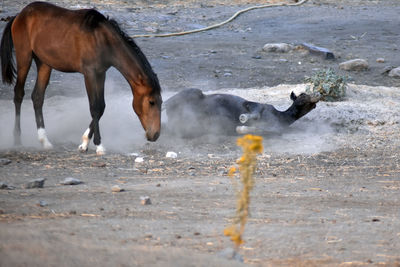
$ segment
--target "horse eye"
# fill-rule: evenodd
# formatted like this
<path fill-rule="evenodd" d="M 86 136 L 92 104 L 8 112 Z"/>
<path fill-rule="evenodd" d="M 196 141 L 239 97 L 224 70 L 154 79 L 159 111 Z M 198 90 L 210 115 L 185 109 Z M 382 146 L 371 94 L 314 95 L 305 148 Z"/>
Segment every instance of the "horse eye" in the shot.
<path fill-rule="evenodd" d="M 156 105 L 155 104 L 155 101 L 151 100 L 150 102 L 149 100 L 149 104 L 152 106 Z"/>

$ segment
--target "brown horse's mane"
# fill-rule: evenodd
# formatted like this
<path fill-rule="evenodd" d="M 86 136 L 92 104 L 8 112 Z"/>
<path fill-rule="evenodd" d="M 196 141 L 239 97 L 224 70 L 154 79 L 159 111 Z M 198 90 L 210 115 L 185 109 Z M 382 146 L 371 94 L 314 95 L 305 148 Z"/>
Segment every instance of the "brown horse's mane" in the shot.
<path fill-rule="evenodd" d="M 108 23 L 115 31 L 124 41 L 128 46 L 130 48 L 131 52 L 135 54 L 140 62 L 144 72 L 148 74 L 148 81 L 153 90 L 153 93 L 157 94 L 161 92 L 161 88 L 159 84 L 158 78 L 144 54 L 131 37 L 122 30 L 117 21 L 108 17 L 106 17 L 95 9 L 89 9 L 85 14 L 81 27 L 86 30 L 93 30 L 97 28 L 101 23 Z"/>

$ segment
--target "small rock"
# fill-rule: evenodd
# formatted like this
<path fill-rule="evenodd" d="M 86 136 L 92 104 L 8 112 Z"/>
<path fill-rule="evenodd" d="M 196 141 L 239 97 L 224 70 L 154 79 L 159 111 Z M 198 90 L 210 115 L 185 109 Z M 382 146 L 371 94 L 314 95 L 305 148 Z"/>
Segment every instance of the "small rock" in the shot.
<path fill-rule="evenodd" d="M 378 63 L 384 63 L 385 61 L 385 59 L 383 58 L 377 58 L 376 61 Z"/>
<path fill-rule="evenodd" d="M 268 52 L 275 52 L 286 53 L 293 49 L 293 46 L 289 44 L 285 43 L 268 43 L 264 45 L 263 50 L 263 51 Z"/>
<path fill-rule="evenodd" d="M 367 61 L 363 59 L 354 59 L 344 62 L 340 63 L 339 66 L 340 69 L 350 71 L 358 71 L 367 70 L 369 67 L 369 65 Z"/>
<path fill-rule="evenodd" d="M 389 73 L 388 75 L 391 77 L 393 77 L 400 78 L 400 67 L 399 67 L 392 69 Z"/>
<path fill-rule="evenodd" d="M 151 201 L 150 197 L 146 196 L 141 196 L 140 198 L 142 206 L 143 205 L 148 205 L 152 204 Z"/>
<path fill-rule="evenodd" d="M 11 186 L 5 183 L 1 182 L 0 183 L 0 189 L 9 190 L 13 190 L 16 188 L 13 186 Z"/>
<path fill-rule="evenodd" d="M 226 259 L 231 260 L 235 260 L 239 262 L 244 262 L 243 258 L 238 252 L 231 248 L 226 248 L 218 253 L 219 256 Z"/>
<path fill-rule="evenodd" d="M 381 74 L 387 74 L 392 70 L 396 68 L 392 66 L 387 66 L 385 68 L 384 66 L 383 72 L 382 70 Z"/>
<path fill-rule="evenodd" d="M 6 158 L 0 158 L 0 166 L 3 165 L 3 166 L 6 165 L 10 164 L 11 162 L 12 161 Z"/>
<path fill-rule="evenodd" d="M 177 158 L 178 155 L 176 155 L 178 154 L 172 151 L 170 151 L 166 153 L 166 158 Z"/>
<path fill-rule="evenodd" d="M 23 185 L 23 188 L 26 189 L 38 188 L 42 188 L 44 187 L 44 183 L 46 179 L 44 178 L 37 178 L 39 179 L 32 180 L 29 182 Z"/>
<path fill-rule="evenodd" d="M 102 162 L 94 162 L 90 165 L 93 167 L 98 167 L 103 168 L 101 167 L 106 167 L 106 163 Z"/>
<path fill-rule="evenodd" d="M 72 177 L 68 177 L 63 180 L 65 181 L 60 182 L 60 184 L 65 185 L 77 185 L 83 183 L 83 182 L 78 179 Z"/>
<path fill-rule="evenodd" d="M 111 189 L 112 191 L 113 192 L 121 192 L 126 191 L 118 185 L 114 185 L 114 187 L 113 185 Z"/>
<path fill-rule="evenodd" d="M 142 157 L 136 157 L 135 159 L 135 163 L 143 163 L 144 162 L 144 158 Z"/>
<path fill-rule="evenodd" d="M 40 200 L 38 204 L 38 206 L 43 207 L 49 206 L 48 205 L 48 203 L 46 201 L 42 200 Z"/>

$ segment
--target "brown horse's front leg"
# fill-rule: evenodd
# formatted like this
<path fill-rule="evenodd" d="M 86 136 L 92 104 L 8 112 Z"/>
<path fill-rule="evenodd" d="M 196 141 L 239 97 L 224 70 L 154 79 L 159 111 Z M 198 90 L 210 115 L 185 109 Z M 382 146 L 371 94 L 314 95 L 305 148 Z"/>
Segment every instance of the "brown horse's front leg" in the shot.
<path fill-rule="evenodd" d="M 105 148 L 102 146 L 99 125 L 99 121 L 103 114 L 105 109 L 104 93 L 104 89 L 105 73 L 92 75 L 88 74 L 85 75 L 85 83 L 90 105 L 90 112 L 92 117 L 92 121 L 89 127 L 85 132 L 82 137 L 82 143 L 79 147 L 79 150 L 83 152 L 86 151 L 91 138 L 93 137 L 93 141 L 96 146 L 96 151 L 97 155 L 105 155 Z"/>

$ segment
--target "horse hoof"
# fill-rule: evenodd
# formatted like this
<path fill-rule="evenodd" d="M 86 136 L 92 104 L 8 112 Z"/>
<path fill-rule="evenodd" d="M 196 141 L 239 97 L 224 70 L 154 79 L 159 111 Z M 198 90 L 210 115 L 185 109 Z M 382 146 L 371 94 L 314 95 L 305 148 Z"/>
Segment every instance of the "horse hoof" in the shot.
<path fill-rule="evenodd" d="M 53 149 L 53 145 L 50 143 L 45 143 L 44 142 L 43 147 L 45 150 L 49 150 Z"/>
<path fill-rule="evenodd" d="M 79 152 L 83 153 L 87 152 L 88 148 L 88 147 L 83 145 L 79 145 L 78 149 L 79 151 Z"/>
<path fill-rule="evenodd" d="M 96 150 L 96 154 L 99 156 L 105 155 L 106 150 L 105 149 L 101 144 L 97 146 Z"/>

